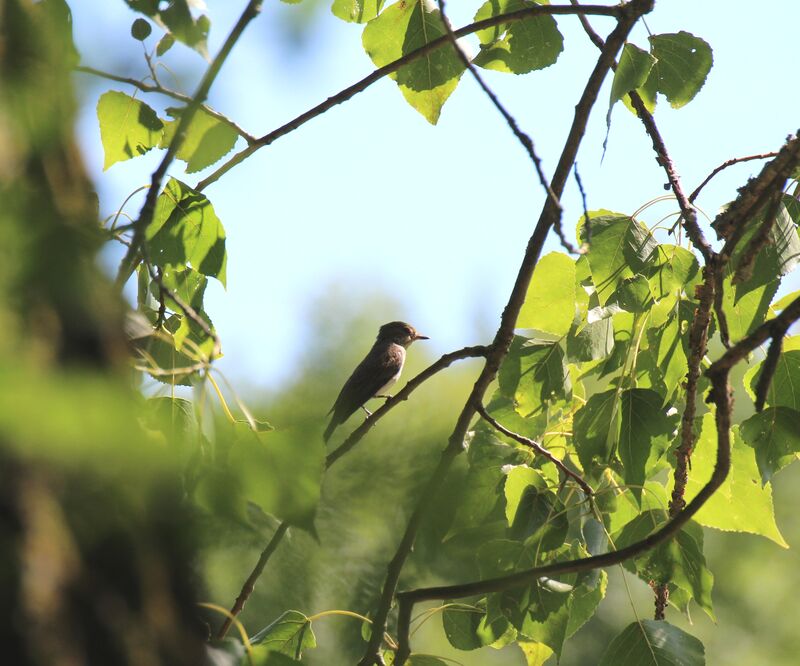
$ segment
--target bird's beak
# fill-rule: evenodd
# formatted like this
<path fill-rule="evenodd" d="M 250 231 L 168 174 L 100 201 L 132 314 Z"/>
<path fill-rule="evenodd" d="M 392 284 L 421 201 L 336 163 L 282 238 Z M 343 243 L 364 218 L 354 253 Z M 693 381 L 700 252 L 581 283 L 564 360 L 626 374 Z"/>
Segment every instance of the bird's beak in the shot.
<path fill-rule="evenodd" d="M 431 339 L 427 336 L 426 336 L 419 334 L 415 334 L 414 340 L 426 340 Z"/>

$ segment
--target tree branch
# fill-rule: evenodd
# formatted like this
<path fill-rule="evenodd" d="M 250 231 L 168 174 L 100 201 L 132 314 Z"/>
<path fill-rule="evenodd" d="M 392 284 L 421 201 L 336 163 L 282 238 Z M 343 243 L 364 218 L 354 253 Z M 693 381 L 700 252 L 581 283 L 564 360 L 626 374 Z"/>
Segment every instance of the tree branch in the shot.
<path fill-rule="evenodd" d="M 477 379 L 437 465 L 421 494 L 395 554 L 387 568 L 387 574 L 377 609 L 373 618 L 373 631 L 360 666 L 369 666 L 382 661 L 379 653 L 381 638 L 385 630 L 389 611 L 401 570 L 410 551 L 425 510 L 430 506 L 455 457 L 464 450 L 464 439 L 470 423 L 490 384 L 494 379 L 511 343 L 515 324 L 540 253 L 549 232 L 559 218 L 559 212 L 548 197 L 526 249 L 524 257 L 482 372 Z M 618 8 L 620 12 L 618 23 L 611 33 L 589 78 L 580 100 L 575 108 L 575 116 L 550 185 L 557 198 L 561 196 L 584 133 L 590 112 L 597 98 L 601 86 L 618 52 L 631 29 L 640 16 L 652 9 L 653 0 L 634 0 Z M 398 652 L 396 664 L 401 665 L 408 658 L 407 641 L 406 646 Z"/>
<path fill-rule="evenodd" d="M 713 170 L 690 195 L 688 199 L 692 204 L 697 198 L 702 190 L 718 173 L 727 168 L 736 164 L 754 160 L 771 158 L 777 156 L 777 152 L 766 153 L 751 155 L 727 160 Z"/>
<path fill-rule="evenodd" d="M 133 86 L 142 91 L 162 94 L 188 105 L 193 99 L 189 96 L 166 87 L 158 83 L 151 85 L 136 79 L 113 74 L 88 66 L 76 66 L 75 71 L 88 74 Z M 209 115 L 230 127 L 250 145 L 257 139 L 247 132 L 228 117 L 205 104 L 201 104 L 199 108 Z"/>
<path fill-rule="evenodd" d="M 485 420 L 498 431 L 523 445 L 532 449 L 537 453 L 547 459 L 563 472 L 565 476 L 573 479 L 581 488 L 586 495 L 590 498 L 594 496 L 594 492 L 590 485 L 578 474 L 568 468 L 566 464 L 537 442 L 536 441 L 514 432 L 508 429 L 501 424 L 488 413 L 483 404 L 478 404 L 475 409 L 481 416 Z"/>
<path fill-rule="evenodd" d="M 442 370 L 447 369 L 454 361 L 470 358 L 485 357 L 488 348 L 484 346 L 471 346 L 445 354 L 410 380 L 402 389 L 389 399 L 346 438 L 344 442 L 326 457 L 325 466 L 326 470 L 347 453 L 368 433 L 385 414 L 402 402 L 408 399 L 411 393 L 423 383 Z M 245 582 L 234 604 L 230 610 L 231 616 L 226 619 L 217 634 L 218 639 L 223 639 L 230 628 L 234 617 L 242 611 L 267 563 L 288 529 L 289 523 L 282 522 L 261 554 L 256 565 Z"/>
<path fill-rule="evenodd" d="M 172 161 L 185 140 L 189 126 L 197 111 L 205 101 L 211 87 L 226 59 L 247 26 L 260 11 L 262 0 L 249 0 L 240 17 L 223 44 L 219 52 L 209 66 L 196 91 L 181 116 L 172 139 L 161 162 L 151 176 L 151 184 L 137 221 L 133 224 L 133 237 L 129 248 L 120 265 L 117 281 L 119 286 L 125 283 L 132 272 L 137 255 L 141 251 L 143 259 L 147 260 L 147 249 L 144 241 L 145 231 L 152 221 L 154 215 L 156 202 L 161 190 L 161 184 Z"/>
<path fill-rule="evenodd" d="M 321 115 L 337 105 L 350 99 L 384 77 L 395 72 L 401 67 L 449 43 L 450 38 L 447 34 L 442 36 L 388 64 L 375 70 L 361 80 L 337 93 L 278 128 L 259 138 L 254 143 L 238 153 L 198 184 L 196 189 L 202 190 L 261 148 L 290 133 L 309 121 Z M 592 15 L 618 17 L 624 13 L 624 6 L 587 5 L 578 7 L 562 5 L 535 5 L 515 11 L 491 17 L 468 25 L 453 31 L 456 39 L 484 29 L 525 19 L 537 15 Z"/>

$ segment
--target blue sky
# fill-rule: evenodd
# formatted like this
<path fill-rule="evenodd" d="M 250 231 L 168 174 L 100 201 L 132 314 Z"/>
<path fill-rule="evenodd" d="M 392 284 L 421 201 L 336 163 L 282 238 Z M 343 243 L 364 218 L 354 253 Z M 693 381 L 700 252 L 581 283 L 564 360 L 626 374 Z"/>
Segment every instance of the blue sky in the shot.
<path fill-rule="evenodd" d="M 465 74 L 434 128 L 406 103 L 392 81 L 386 79 L 254 155 L 206 190 L 228 235 L 228 289 L 212 283 L 207 293 L 207 308 L 222 339 L 225 356 L 218 365 L 234 382 L 276 389 L 303 357 L 304 342 L 326 335 L 313 318 L 314 305 L 337 304 L 356 313 L 381 294 L 391 294 L 398 307 L 375 313 L 375 328 L 389 318 L 406 319 L 429 336 L 432 355 L 490 340 L 544 199 L 527 156 L 472 79 Z M 800 97 L 792 74 L 800 7 L 793 0 L 779 0 L 754 6 L 741 0 L 660 0 L 646 22 L 653 34 L 685 30 L 705 39 L 714 49 L 714 67 L 696 100 L 676 111 L 661 98 L 655 117 L 687 190 L 693 189 L 711 169 L 731 157 L 774 150 L 797 128 Z M 340 22 L 323 1 L 308 22 L 297 22 L 305 8 L 266 0 L 261 15 L 253 22 L 226 63 L 208 101 L 256 136 L 264 134 L 366 75 L 374 68 L 361 47 L 361 26 Z M 559 61 L 548 69 L 523 76 L 486 72 L 485 78 L 533 140 L 548 175 L 552 173 L 596 51 L 572 16 L 557 19 L 566 44 Z M 605 85 L 577 160 L 590 207 L 630 213 L 664 192 L 665 179 L 638 120 L 620 105 L 614 110 L 608 149 L 601 162 L 609 89 Z M 134 15 L 122 1 L 72 0 L 76 40 L 84 64 L 140 78 L 147 73 L 140 46 L 128 34 Z M 131 91 L 127 86 L 76 76 L 85 89 L 78 129 L 89 169 L 99 189 L 101 214 L 112 214 L 132 190 L 145 183 L 161 156 L 155 152 L 104 171 L 95 108 L 99 94 L 108 89 Z M 704 190 L 698 205 L 711 216 L 762 163 L 753 162 L 726 171 Z M 164 60 L 178 76 L 163 73 L 162 80 L 190 94 L 206 63 L 199 56 L 177 44 Z M 210 52 L 215 53 L 245 2 L 209 0 Z M 583 207 L 573 180 L 564 197 L 566 232 L 572 236 Z M 479 3 L 449 2 L 454 25 L 467 24 Z M 672 200 L 652 206 L 642 217 L 650 225 L 677 208 Z M 639 24 L 630 40 L 647 49 L 647 29 Z M 170 173 L 192 184 L 208 173 L 184 175 L 178 162 Z M 149 94 L 143 98 L 161 112 L 170 102 Z M 612 29 L 609 20 L 592 19 L 601 35 Z M 142 198 L 134 198 L 126 210 L 135 216 Z M 789 286 L 796 290 L 800 282 L 794 275 Z"/>

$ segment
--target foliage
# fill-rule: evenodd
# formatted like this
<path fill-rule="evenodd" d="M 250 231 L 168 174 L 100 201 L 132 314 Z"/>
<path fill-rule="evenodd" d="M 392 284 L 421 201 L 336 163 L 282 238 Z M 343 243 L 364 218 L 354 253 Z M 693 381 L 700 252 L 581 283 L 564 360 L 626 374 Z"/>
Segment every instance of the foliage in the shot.
<path fill-rule="evenodd" d="M 704 527 L 765 537 L 781 547 L 787 545 L 775 520 L 771 481 L 800 454 L 800 340 L 779 327 L 797 301 L 774 297 L 800 257 L 800 204 L 783 187 L 800 158 L 791 154 L 776 192 L 760 193 L 714 255 L 694 238 L 696 221 L 678 195 L 686 237 L 649 227 L 639 213 L 590 210 L 573 223 L 585 252 L 534 254 L 519 299 L 511 298 L 509 338 L 473 354 L 497 363 L 473 403 L 485 404 L 486 415 L 471 422 L 468 437 L 452 438 L 439 463 L 422 468 L 433 480 L 466 447 L 462 483 L 442 505 L 441 523 L 420 528 L 434 541 L 437 554 L 405 566 L 422 517 L 415 511 L 393 564 L 404 589 L 433 579 L 426 566 L 454 585 L 474 583 L 482 592 L 453 594 L 427 615 L 440 614 L 446 640 L 462 652 L 515 645 L 529 665 L 560 658 L 566 642 L 595 614 L 609 587 L 606 569 L 558 566 L 637 545 L 661 533 L 713 480 L 730 437 L 730 472 L 714 493 L 670 538 L 635 552 L 623 565 L 685 615 L 695 604 L 713 619 L 713 577 L 704 554 Z M 125 1 L 165 32 L 148 47 L 152 26 L 140 16 L 133 23 L 130 36 L 143 43 L 154 91 L 182 101 L 163 118 L 136 95 L 108 89 L 96 108 L 106 168 L 153 151 L 166 151 L 151 184 L 153 206 L 127 225 L 118 225 L 119 214 L 102 231 L 103 238 L 127 245 L 120 283 L 126 280 L 125 262 L 133 261 L 137 295 L 131 346 L 135 370 L 169 386 L 194 386 L 201 398 L 195 403 L 172 395 L 139 400 L 134 410 L 119 383 L 70 387 L 43 381 L 0 392 L 0 427 L 5 453 L 25 462 L 45 460 L 66 470 L 105 456 L 111 482 L 124 488 L 115 499 L 143 524 L 153 517 L 135 505 L 119 475 L 129 469 L 157 494 L 166 474 L 180 491 L 180 502 L 198 524 L 263 538 L 267 526 L 279 525 L 217 640 L 205 646 L 207 656 L 223 664 L 293 664 L 318 646 L 312 625 L 328 614 L 349 615 L 381 653 L 364 657 L 421 665 L 446 663 L 434 655 L 410 653 L 402 605 L 396 629 L 385 624 L 394 588 L 382 603 L 360 600 L 358 610 L 311 614 L 284 608 L 260 632 L 222 640 L 289 526 L 302 539 L 320 539 L 317 513 L 324 471 L 340 458 L 326 456 L 318 425 L 307 419 L 279 429 L 257 421 L 237 398 L 237 419 L 216 382 L 213 365 L 222 347 L 203 301 L 209 277 L 226 285 L 226 232 L 204 187 L 268 141 L 253 139 L 204 103 L 161 87 L 152 65 L 177 41 L 207 57 L 208 17 L 191 13 L 192 2 Z M 433 125 L 468 67 L 522 75 L 556 65 L 565 46 L 555 13 L 533 0 L 489 1 L 475 8 L 474 22 L 463 34 L 477 34 L 479 52 L 461 55 L 442 6 L 421 0 L 334 0 L 331 13 L 347 23 L 364 24 L 361 44 L 376 68 L 393 79 L 408 103 Z M 625 43 L 611 87 L 608 121 L 617 102 L 653 113 L 659 92 L 677 110 L 701 91 L 713 62 L 711 47 L 700 38 L 683 31 L 649 36 L 649 49 Z M 601 664 L 704 663 L 704 647 L 697 639 L 660 618 L 631 623 L 608 646 Z M 722 405 L 710 360 L 727 358 L 721 350 L 767 331 L 747 352 L 771 340 L 765 360 L 749 359 L 741 410 Z M 227 156 L 242 138 L 249 146 L 208 178 L 192 184 L 166 174 L 173 157 L 184 162 L 187 176 L 205 170 Z M 81 400 L 95 403 L 103 417 L 84 425 L 69 418 Z M 251 1 L 231 35 L 232 45 L 261 3 Z M 222 416 L 209 419 L 204 400 L 211 391 L 218 395 Z M 435 496 L 409 484 L 410 502 L 438 503 Z M 37 398 L 53 405 L 50 420 L 36 420 Z M 146 466 L 131 462 L 129 453 L 144 441 Z M 114 439 L 125 454 L 106 458 L 105 443 Z M 397 399 L 369 420 L 370 426 L 403 399 Z M 450 555 L 465 562 L 463 570 L 450 565 Z M 549 566 L 553 573 L 521 577 Z M 224 47 L 208 71 L 224 61 Z M 680 469 L 690 463 L 687 481 Z"/>

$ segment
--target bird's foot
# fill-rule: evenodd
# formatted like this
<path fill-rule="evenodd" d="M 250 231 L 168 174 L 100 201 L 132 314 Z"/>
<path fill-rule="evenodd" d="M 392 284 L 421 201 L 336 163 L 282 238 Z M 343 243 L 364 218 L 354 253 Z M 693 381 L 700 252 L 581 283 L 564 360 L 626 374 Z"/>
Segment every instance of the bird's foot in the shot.
<path fill-rule="evenodd" d="M 392 395 L 388 394 L 379 394 L 374 397 L 376 398 L 382 398 L 386 400 L 392 399 L 393 397 Z"/>
<path fill-rule="evenodd" d="M 372 412 L 369 411 L 366 407 L 362 405 L 361 407 L 366 414 L 368 418 L 372 416 Z"/>

